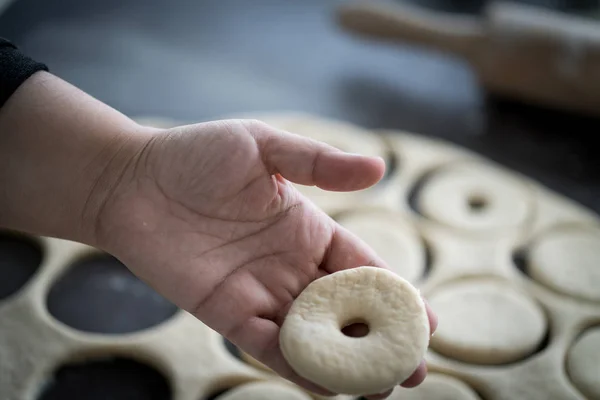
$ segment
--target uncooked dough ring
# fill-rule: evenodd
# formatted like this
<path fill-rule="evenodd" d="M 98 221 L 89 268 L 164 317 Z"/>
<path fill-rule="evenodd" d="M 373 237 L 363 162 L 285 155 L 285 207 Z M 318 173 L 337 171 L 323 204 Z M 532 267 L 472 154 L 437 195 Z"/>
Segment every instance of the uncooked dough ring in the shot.
<path fill-rule="evenodd" d="M 254 382 L 241 385 L 228 391 L 224 394 L 216 398 L 215 400 L 313 400 L 309 395 L 297 388 L 287 384 L 270 381 L 263 381 L 261 382 Z"/>
<path fill-rule="evenodd" d="M 381 268 L 365 266 L 337 272 L 315 280 L 304 289 L 293 303 L 281 328 L 280 345 L 284 356 L 292 368 L 301 376 L 333 392 L 352 395 L 360 395 L 380 393 L 392 388 L 407 379 L 416 369 L 425 355 L 429 341 L 430 328 L 425 305 L 417 289 L 407 281 L 391 271 Z M 369 327 L 369 334 L 359 338 L 347 336 L 342 332 L 343 327 L 362 321 Z"/>
<path fill-rule="evenodd" d="M 511 229 L 517 229 L 527 222 L 532 213 L 532 197 L 528 186 L 521 180 L 485 163 L 465 162 L 450 165 L 433 173 L 423 186 L 417 197 L 418 208 L 427 217 L 440 223 L 459 229 L 481 231 Z"/>

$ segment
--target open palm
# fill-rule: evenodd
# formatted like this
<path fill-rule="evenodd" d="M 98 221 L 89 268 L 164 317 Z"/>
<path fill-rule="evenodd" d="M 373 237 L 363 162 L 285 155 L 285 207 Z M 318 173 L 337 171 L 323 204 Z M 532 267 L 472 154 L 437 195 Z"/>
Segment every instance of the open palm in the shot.
<path fill-rule="evenodd" d="M 103 208 L 98 229 L 99 240 L 103 247 L 121 259 L 135 273 L 180 307 L 188 311 L 242 349 L 287 379 L 318 393 L 329 393 L 296 375 L 283 358 L 278 341 L 279 330 L 290 304 L 310 282 L 324 275 L 343 269 L 366 265 L 385 266 L 375 253 L 355 236 L 346 231 L 299 193 L 290 182 L 306 185 L 316 185 L 327 190 L 345 191 L 367 188 L 381 179 L 385 167 L 382 160 L 347 154 L 329 146 L 303 137 L 280 131 L 256 121 L 227 120 L 181 127 L 147 134 L 143 148 L 131 161 Z M 421 382 L 426 373 L 422 365 L 405 384 L 410 387 Z M 433 330 L 435 326 L 434 317 L 430 315 Z"/>

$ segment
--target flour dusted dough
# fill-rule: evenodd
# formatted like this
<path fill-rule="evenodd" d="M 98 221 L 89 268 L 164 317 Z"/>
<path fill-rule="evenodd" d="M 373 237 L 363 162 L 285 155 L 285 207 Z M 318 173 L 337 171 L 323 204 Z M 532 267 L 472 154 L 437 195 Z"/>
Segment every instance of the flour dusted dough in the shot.
<path fill-rule="evenodd" d="M 471 278 L 442 286 L 427 297 L 429 302 L 439 319 L 439 326 L 431 342 L 431 348 L 443 355 L 462 361 L 483 364 L 497 364 L 513 362 L 533 352 L 543 339 L 546 331 L 545 316 L 540 306 L 529 297 L 512 288 L 509 284 L 494 280 L 478 279 Z"/>
<path fill-rule="evenodd" d="M 425 250 L 416 230 L 407 218 L 393 212 L 381 210 L 358 210 L 340 216 L 337 220 L 344 227 L 359 237 L 373 249 L 386 263 L 390 269 L 413 284 L 421 278 L 425 269 Z"/>
<path fill-rule="evenodd" d="M 312 398 L 307 394 L 299 389 L 287 384 L 276 382 L 254 382 L 241 385 L 230 390 L 224 394 L 216 398 L 215 400 L 312 400 Z"/>
<path fill-rule="evenodd" d="M 336 393 L 358 395 L 381 393 L 404 381 L 415 371 L 425 354 L 429 340 L 429 323 L 424 303 L 418 291 L 407 281 L 390 271 L 380 268 L 366 266 L 337 272 L 315 280 L 304 289 L 293 303 L 281 328 L 280 345 L 285 358 L 298 374 Z M 346 336 L 341 330 L 346 326 L 361 321 L 369 326 L 369 334 L 360 338 Z"/>
<path fill-rule="evenodd" d="M 593 227 L 570 226 L 549 231 L 544 234 L 532 245 L 529 255 L 528 272 L 536 280 L 561 293 L 585 300 L 600 302 L 600 229 Z"/>
<path fill-rule="evenodd" d="M 512 177 L 489 165 L 479 162 L 451 164 L 432 174 L 418 195 L 417 203 L 420 211 L 427 217 L 452 227 L 476 231 L 485 230 L 499 230 L 517 228 L 526 222 L 531 210 L 531 197 L 527 186 L 516 177 Z"/>
<path fill-rule="evenodd" d="M 600 399 L 600 325 L 588 330 L 581 335 L 569 351 L 567 361 L 567 372 L 571 379 L 574 385 L 590 399 Z"/>
<path fill-rule="evenodd" d="M 480 400 L 480 398 L 473 389 L 463 382 L 455 378 L 440 373 L 430 372 L 423 383 L 415 388 L 407 389 L 400 387 L 396 388 L 388 400 Z"/>

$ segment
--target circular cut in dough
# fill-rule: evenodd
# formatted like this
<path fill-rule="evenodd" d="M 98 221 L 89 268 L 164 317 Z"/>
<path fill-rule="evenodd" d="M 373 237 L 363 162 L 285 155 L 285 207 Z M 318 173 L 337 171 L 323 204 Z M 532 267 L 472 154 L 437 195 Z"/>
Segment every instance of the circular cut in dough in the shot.
<path fill-rule="evenodd" d="M 414 284 L 423 276 L 425 268 L 425 250 L 416 230 L 412 225 L 410 221 L 396 213 L 380 210 L 358 210 L 338 217 L 338 223 L 359 237 L 373 249 L 387 264 L 392 271 Z"/>
<path fill-rule="evenodd" d="M 534 279 L 558 292 L 589 301 L 600 301 L 600 229 L 589 227 L 571 227 L 549 231 L 532 244 L 528 259 L 528 273 Z"/>
<path fill-rule="evenodd" d="M 546 321 L 544 311 L 535 301 L 513 288 L 508 284 L 493 280 L 480 278 L 453 282 L 434 291 L 428 298 L 429 303 L 439 318 L 439 327 L 431 341 L 431 348 L 441 354 L 464 362 L 489 365 L 514 362 L 534 352 L 543 340 L 546 332 Z"/>
<path fill-rule="evenodd" d="M 292 304 L 280 331 L 280 345 L 284 356 L 292 368 L 301 376 L 331 391 L 342 394 L 357 395 L 381 393 L 406 380 L 416 369 L 423 358 L 428 347 L 430 330 L 425 304 L 416 288 L 407 281 L 391 271 L 375 267 L 365 266 L 336 272 L 313 281 L 300 294 Z M 346 336 L 342 331 L 344 327 L 359 322 L 367 325 L 370 331 L 363 337 Z"/>
<path fill-rule="evenodd" d="M 214 400 L 312 400 L 312 398 L 306 393 L 300 389 L 287 384 L 269 381 L 265 381 L 261 382 L 254 382 L 241 385 L 229 391 L 218 397 Z"/>
<path fill-rule="evenodd" d="M 424 400 L 428 399 L 443 400 L 480 400 L 480 398 L 473 389 L 463 382 L 457 379 L 444 374 L 436 373 L 429 373 L 423 383 L 415 388 L 407 389 L 400 387 L 396 388 L 388 400 Z"/>
<path fill-rule="evenodd" d="M 567 357 L 567 372 L 575 386 L 590 399 L 600 399 L 600 326 L 588 330 L 582 334 L 571 348 Z"/>
<path fill-rule="evenodd" d="M 502 172 L 498 169 L 488 165 L 473 162 L 451 165 L 434 172 L 424 184 L 417 197 L 417 204 L 420 212 L 428 218 L 455 228 L 470 230 L 499 230 L 517 228 L 526 222 L 531 213 L 532 197 L 525 183 Z"/>

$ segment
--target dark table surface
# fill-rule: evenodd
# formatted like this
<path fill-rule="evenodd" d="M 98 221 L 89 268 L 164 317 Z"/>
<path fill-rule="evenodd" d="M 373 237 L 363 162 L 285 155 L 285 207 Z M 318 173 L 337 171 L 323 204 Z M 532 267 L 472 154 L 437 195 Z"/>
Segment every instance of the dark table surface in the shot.
<path fill-rule="evenodd" d="M 479 85 L 469 66 L 457 59 L 442 54 L 404 45 L 365 41 L 341 31 L 334 23 L 333 10 L 340 1 L 314 0 L 215 0 L 211 1 L 189 0 L 16 0 L 0 17 L 0 35 L 12 40 L 31 56 L 48 64 L 53 72 L 103 101 L 131 116 L 161 116 L 188 121 L 212 119 L 239 112 L 303 111 L 346 120 L 368 127 L 402 129 L 445 139 L 473 150 L 536 179 L 551 188 L 600 213 L 600 184 L 595 136 L 600 135 L 600 121 L 490 98 Z M 116 334 L 124 329 L 115 318 L 105 323 L 98 331 Z M 137 382 L 144 382 L 153 373 L 137 371 Z M 138 392 L 141 399 L 153 392 L 159 398 L 166 398 L 154 389 Z M 477 1 L 469 1 L 465 9 L 478 10 Z M 91 380 L 84 378 L 76 387 L 87 386 Z M 91 314 L 80 321 L 84 327 L 87 319 L 98 317 Z M 130 368 L 119 364 L 112 372 Z M 452 2 L 427 0 L 431 4 Z M 131 279 L 123 267 L 122 277 Z M 90 366 L 93 372 L 104 367 Z"/>

